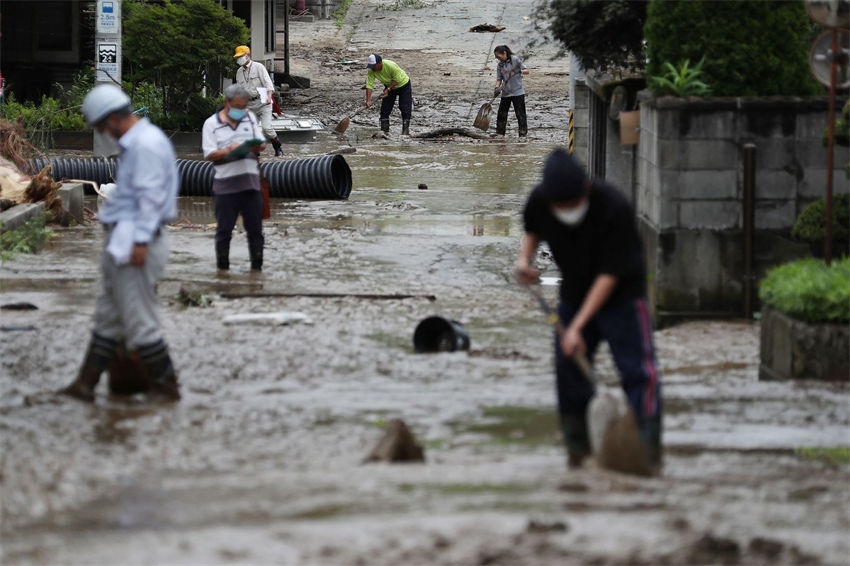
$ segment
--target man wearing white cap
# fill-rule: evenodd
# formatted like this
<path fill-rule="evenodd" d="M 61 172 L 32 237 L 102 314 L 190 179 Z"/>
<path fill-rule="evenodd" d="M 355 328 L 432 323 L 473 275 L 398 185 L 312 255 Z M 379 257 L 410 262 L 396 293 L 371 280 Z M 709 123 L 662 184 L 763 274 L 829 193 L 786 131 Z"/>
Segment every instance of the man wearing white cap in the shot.
<path fill-rule="evenodd" d="M 180 178 L 177 168 L 175 151 L 168 137 L 147 119 L 133 115 L 130 97 L 113 84 L 102 84 L 92 88 L 83 101 L 82 112 L 88 125 L 116 141 L 120 149 L 116 175 L 116 187 L 97 216 L 105 231 L 105 245 L 101 260 L 101 290 L 95 305 L 94 328 L 82 366 L 76 380 L 59 392 L 87 402 L 94 402 L 94 391 L 102 373 L 110 367 L 122 342 L 133 359 L 140 361 L 145 367 L 150 384 L 147 394 L 166 401 L 180 400 L 176 374 L 160 326 L 156 286 L 164 271 L 168 255 L 168 239 L 164 225 L 176 218 Z"/>
<path fill-rule="evenodd" d="M 269 140 L 274 149 L 275 157 L 279 157 L 283 154 L 281 144 L 277 138 L 277 134 L 271 125 L 272 115 L 272 98 L 274 90 L 274 86 L 269 74 L 264 65 L 252 61 L 250 47 L 243 45 L 236 47 L 234 57 L 239 67 L 236 73 L 236 81 L 248 91 L 250 96 L 248 107 L 258 118 L 265 137 Z"/>
<path fill-rule="evenodd" d="M 372 54 L 368 57 L 367 66 L 366 99 L 366 108 L 370 107 L 372 95 L 376 79 L 385 86 L 381 96 L 382 100 L 380 112 L 380 129 L 385 133 L 389 132 L 389 118 L 397 97 L 402 117 L 402 135 L 409 135 L 409 129 L 413 104 L 413 99 L 411 83 L 407 74 L 395 62 L 383 58 L 378 54 Z"/>

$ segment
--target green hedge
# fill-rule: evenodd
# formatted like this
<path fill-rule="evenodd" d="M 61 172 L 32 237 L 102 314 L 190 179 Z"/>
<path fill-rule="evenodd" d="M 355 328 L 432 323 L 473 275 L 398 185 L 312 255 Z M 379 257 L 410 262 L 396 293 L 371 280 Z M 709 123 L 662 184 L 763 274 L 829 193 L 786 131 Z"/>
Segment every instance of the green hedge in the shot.
<path fill-rule="evenodd" d="M 807 14 L 803 1 L 763 0 L 707 1 L 701 0 L 680 1 L 652 0 L 648 7 L 644 34 L 647 44 L 647 78 L 665 76 L 664 64 L 669 62 L 678 68 L 685 59 L 695 63 L 705 57 L 702 80 L 711 88 L 714 96 L 756 96 L 824 94 L 825 90 L 812 76 L 808 63 L 808 54 L 817 29 Z"/>
<path fill-rule="evenodd" d="M 807 205 L 799 215 L 792 229 L 792 238 L 811 243 L 823 242 L 825 238 L 825 230 L 826 208 L 825 199 L 821 198 Z M 833 196 L 833 203 L 831 227 L 831 240 L 838 240 L 843 241 L 850 238 L 850 194 L 844 193 Z"/>
<path fill-rule="evenodd" d="M 759 285 L 759 298 L 763 303 L 800 320 L 816 323 L 820 322 L 841 323 L 850 322 L 850 258 L 835 260 L 828 267 L 822 260 L 810 258 L 784 264 L 770 270 Z"/>

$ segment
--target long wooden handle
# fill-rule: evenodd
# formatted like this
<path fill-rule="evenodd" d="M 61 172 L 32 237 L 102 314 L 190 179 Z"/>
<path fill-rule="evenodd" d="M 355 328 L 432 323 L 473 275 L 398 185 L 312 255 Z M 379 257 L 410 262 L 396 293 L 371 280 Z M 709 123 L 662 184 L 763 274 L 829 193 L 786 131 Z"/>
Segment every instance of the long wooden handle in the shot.
<path fill-rule="evenodd" d="M 534 286 L 528 285 L 527 287 L 531 293 L 537 300 L 541 308 L 547 316 L 547 321 L 554 326 L 559 337 L 562 335 L 565 329 L 557 313 L 557 310 L 548 303 L 538 288 Z M 595 374 L 584 352 L 576 351 L 571 357 L 587 380 L 594 385 L 597 381 Z"/>

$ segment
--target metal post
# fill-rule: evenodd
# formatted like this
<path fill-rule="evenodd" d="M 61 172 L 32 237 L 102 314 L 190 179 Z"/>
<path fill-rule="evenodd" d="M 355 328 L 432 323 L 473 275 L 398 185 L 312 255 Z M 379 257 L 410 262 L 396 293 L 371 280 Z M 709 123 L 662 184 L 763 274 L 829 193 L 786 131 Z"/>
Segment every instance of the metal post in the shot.
<path fill-rule="evenodd" d="M 838 29 L 832 28 L 831 34 L 830 78 L 829 93 L 828 127 L 827 170 L 825 206 L 825 226 L 824 259 L 827 266 L 831 264 L 831 231 L 832 209 L 834 155 L 834 129 L 835 115 L 836 81 L 839 52 L 838 43 Z"/>
<path fill-rule="evenodd" d="M 756 146 L 752 143 L 746 143 L 743 147 L 744 169 L 743 225 L 745 242 L 744 251 L 745 274 L 744 289 L 744 317 L 748 319 L 752 318 L 753 312 L 753 247 L 755 216 L 755 180 Z"/>

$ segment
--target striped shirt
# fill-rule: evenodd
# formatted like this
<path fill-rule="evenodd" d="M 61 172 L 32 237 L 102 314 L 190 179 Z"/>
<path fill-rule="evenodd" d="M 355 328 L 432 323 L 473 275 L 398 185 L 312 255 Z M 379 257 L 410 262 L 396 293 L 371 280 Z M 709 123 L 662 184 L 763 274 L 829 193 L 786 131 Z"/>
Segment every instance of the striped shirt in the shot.
<path fill-rule="evenodd" d="M 215 151 L 228 147 L 235 142 L 239 143 L 251 139 L 264 139 L 255 114 L 249 110 L 239 123 L 233 129 L 227 122 L 222 122 L 218 112 L 208 118 L 203 125 L 202 134 L 202 150 L 205 158 Z M 259 173 L 259 166 L 256 154 L 249 152 L 245 157 L 234 161 L 214 162 L 213 194 L 230 194 L 248 190 L 260 190 Z"/>

